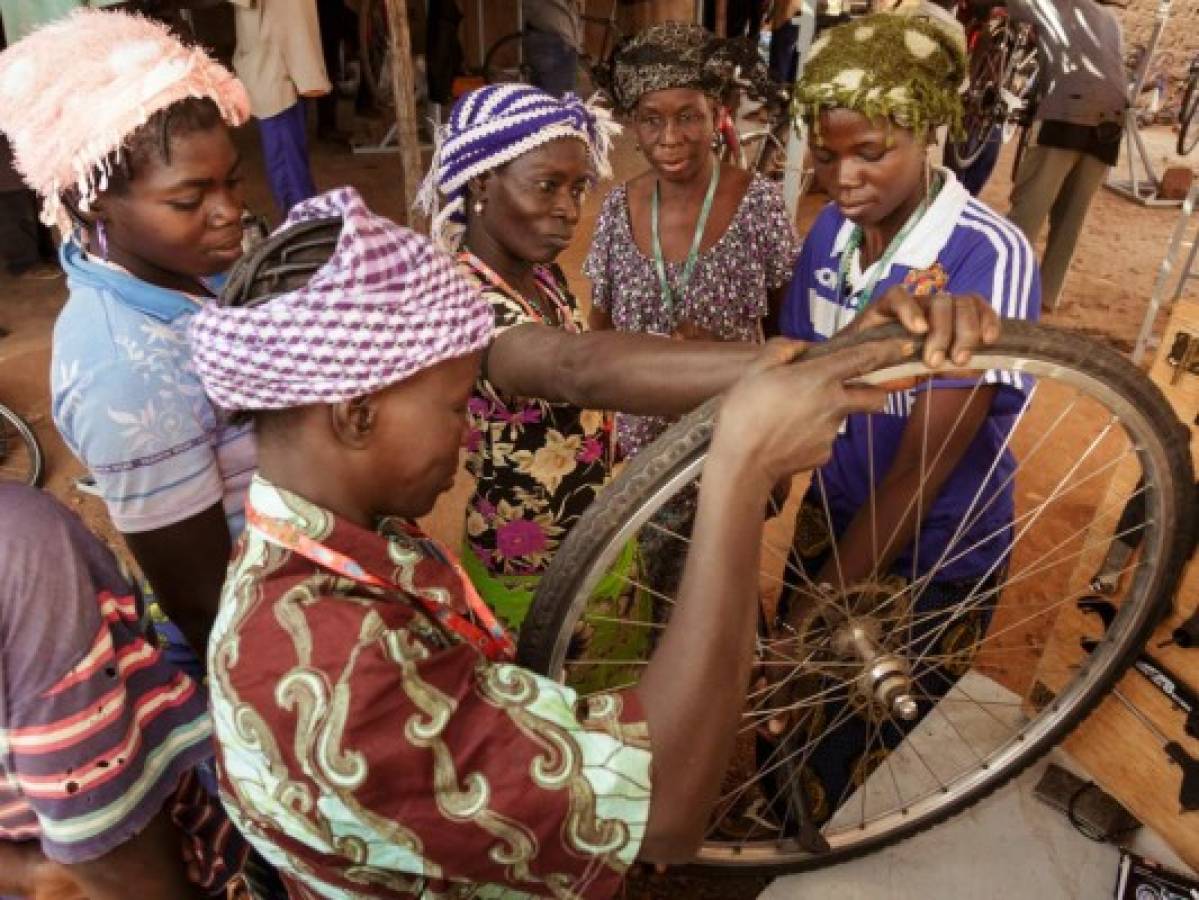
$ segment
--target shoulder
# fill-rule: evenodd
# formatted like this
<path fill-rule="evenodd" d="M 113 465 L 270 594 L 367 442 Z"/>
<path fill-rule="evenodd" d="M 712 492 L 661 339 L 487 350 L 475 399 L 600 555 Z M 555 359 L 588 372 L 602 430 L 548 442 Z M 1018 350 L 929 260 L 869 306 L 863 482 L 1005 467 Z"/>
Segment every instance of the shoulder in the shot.
<path fill-rule="evenodd" d="M 1039 272 L 1035 254 L 1027 239 L 1015 225 L 981 202 L 971 199 L 963 208 L 941 256 L 950 274 L 950 290 L 976 292 L 985 296 L 1002 316 L 1016 318 L 1036 318 L 1039 307 Z"/>
<path fill-rule="evenodd" d="M 965 257 L 972 260 L 989 259 L 998 265 L 1015 264 L 1027 264 L 1033 256 L 1033 251 L 1027 239 L 1017 226 L 982 202 L 972 198 L 966 203 L 958 217 L 944 252 L 948 256 Z"/>
<path fill-rule="evenodd" d="M 47 554 L 75 545 L 76 536 L 71 526 L 80 520 L 47 492 L 20 484 L 0 481 L 0 541 L 6 549 L 0 560 L 7 560 L 14 550 L 23 546 L 42 548 Z"/>
<path fill-rule="evenodd" d="M 835 203 L 829 202 L 822 209 L 813 222 L 804 238 L 804 249 L 807 255 L 818 254 L 826 255 L 830 254 L 842 229 L 847 221 Z"/>

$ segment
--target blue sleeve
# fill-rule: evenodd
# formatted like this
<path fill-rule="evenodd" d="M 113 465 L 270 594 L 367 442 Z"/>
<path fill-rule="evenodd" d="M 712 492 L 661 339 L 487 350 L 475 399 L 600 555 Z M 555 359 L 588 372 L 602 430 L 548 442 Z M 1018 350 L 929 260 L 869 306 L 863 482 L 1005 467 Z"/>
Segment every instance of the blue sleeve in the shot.
<path fill-rule="evenodd" d="M 813 242 L 810 238 L 804 242 L 794 265 L 792 278 L 786 292 L 780 313 L 779 332 L 788 338 L 810 340 L 811 336 L 810 313 L 807 306 L 807 300 L 813 269 Z"/>

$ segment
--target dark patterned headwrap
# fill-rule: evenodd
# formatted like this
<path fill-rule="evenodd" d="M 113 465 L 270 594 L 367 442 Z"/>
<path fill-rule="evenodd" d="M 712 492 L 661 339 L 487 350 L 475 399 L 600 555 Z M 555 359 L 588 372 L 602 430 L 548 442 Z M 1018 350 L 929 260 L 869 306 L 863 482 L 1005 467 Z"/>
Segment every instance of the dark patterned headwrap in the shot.
<path fill-rule="evenodd" d="M 711 96 L 720 97 L 733 83 L 746 87 L 761 98 L 768 98 L 773 90 L 765 67 L 752 42 L 745 38 L 726 39 L 717 37 L 699 25 L 667 21 L 641 31 L 621 47 L 614 56 L 608 86 L 617 108 L 626 113 L 632 110 L 643 95 L 653 91 L 681 88 L 697 89 Z"/>

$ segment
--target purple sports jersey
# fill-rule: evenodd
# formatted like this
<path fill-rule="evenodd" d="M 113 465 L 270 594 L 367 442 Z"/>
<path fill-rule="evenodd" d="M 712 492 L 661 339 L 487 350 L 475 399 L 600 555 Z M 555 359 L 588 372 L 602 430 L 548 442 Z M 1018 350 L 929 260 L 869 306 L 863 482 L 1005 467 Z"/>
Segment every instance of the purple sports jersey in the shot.
<path fill-rule="evenodd" d="M 976 293 L 987 299 L 1001 317 L 1036 320 L 1040 312 L 1040 279 L 1034 255 L 1026 239 L 1012 224 L 972 197 L 949 172 L 942 170 L 946 182 L 922 218 L 904 239 L 872 291 L 876 299 L 895 284 L 959 294 Z M 923 574 L 939 563 L 937 579 L 946 581 L 980 577 L 991 572 L 1010 547 L 1013 500 L 1009 478 L 1016 462 L 1005 444 L 1015 417 L 1022 409 L 1032 379 L 1012 372 L 988 371 L 983 382 L 1000 386 L 988 417 L 923 519 L 918 548 L 906 547 L 893 563 L 892 570 L 906 577 Z M 857 315 L 848 297 L 875 276 L 872 267 L 863 272 L 851 265 L 841 297 L 837 297 L 841 257 L 854 226 L 831 203 L 820 213 L 805 241 L 781 312 L 781 331 L 785 336 L 806 341 L 825 341 Z M 883 478 L 894 459 L 916 395 L 928 386 L 891 394 L 881 415 L 849 417 L 821 474 L 835 534 L 840 535 L 869 497 L 871 449 L 876 484 Z M 938 378 L 935 386 L 970 388 L 974 382 Z M 821 501 L 814 487 L 810 497 L 818 506 Z"/>

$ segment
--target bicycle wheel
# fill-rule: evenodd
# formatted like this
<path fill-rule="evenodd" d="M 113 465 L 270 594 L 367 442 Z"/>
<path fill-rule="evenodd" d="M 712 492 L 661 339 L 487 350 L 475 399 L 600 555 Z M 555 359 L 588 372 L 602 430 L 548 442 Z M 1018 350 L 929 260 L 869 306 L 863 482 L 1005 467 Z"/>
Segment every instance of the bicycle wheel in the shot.
<path fill-rule="evenodd" d="M 943 551 L 919 564 L 920 528 L 907 552 L 910 559 L 836 593 L 817 585 L 796 552 L 819 544 L 804 493 L 821 475 L 798 477 L 783 515 L 768 524 L 758 579 L 764 624 L 757 651 L 760 680 L 752 683 L 734 754 L 697 863 L 784 871 L 825 866 L 878 849 L 943 821 L 996 789 L 1055 745 L 1096 706 L 1137 652 L 1169 603 L 1195 526 L 1188 436 L 1159 390 L 1121 355 L 1090 340 L 1052 328 L 1011 321 L 999 342 L 953 373 L 955 391 L 980 391 L 984 371 L 1007 400 L 1006 435 L 993 459 L 973 460 L 987 471 L 963 512 L 949 521 L 924 520 L 929 535 L 942 528 Z M 654 641 L 628 642 L 643 650 L 620 658 L 576 659 L 567 655 L 571 633 L 587 627 L 586 597 L 623 545 L 648 536 L 687 552 L 687 534 L 663 526 L 658 511 L 701 480 L 716 407 L 713 401 L 684 419 L 632 461 L 580 520 L 554 558 L 520 634 L 520 663 L 560 680 L 604 666 L 611 685 L 634 685 Z M 1099 634 L 1076 606 L 1113 537 L 1126 502 L 1139 494 L 1147 505 L 1140 554 L 1122 570 L 1115 620 L 1089 656 L 1080 647 L 1079 633 Z M 990 543 L 1006 547 L 953 603 L 929 609 L 925 599 L 944 588 L 941 578 Z M 817 810 L 811 769 L 832 740 L 846 783 Z M 880 385 L 915 379 L 914 390 L 932 389 L 927 369 L 917 361 L 880 370 L 863 380 Z M 778 622 L 780 594 L 799 589 L 810 601 L 805 617 Z M 810 349 L 809 358 L 846 346 L 903 334 L 896 325 Z M 671 589 L 642 584 L 665 614 L 624 627 L 660 629 L 674 601 Z M 941 451 L 923 441 L 920 478 L 935 467 Z M 872 523 L 880 472 L 863 477 Z M 869 436 L 886 424 L 881 415 L 862 418 Z M 887 537 L 871 528 L 876 560 Z M 825 535 L 839 533 L 823 509 Z M 1011 505 L 994 524 L 995 503 Z"/>
<path fill-rule="evenodd" d="M 1030 123 L 1039 80 L 1039 64 L 1036 50 L 1035 35 L 1030 25 L 1021 24 L 1016 32 L 1002 87 L 1003 102 L 1007 112 L 1004 118 L 1002 136 L 1005 143 L 1011 140 L 1017 130 Z"/>
<path fill-rule="evenodd" d="M 487 83 L 492 84 L 520 82 L 525 83 L 532 83 L 532 69 L 527 60 L 523 44 L 524 32 L 515 32 L 499 38 L 489 49 L 484 57 L 483 76 Z"/>
<path fill-rule="evenodd" d="M 1179 155 L 1188 155 L 1199 143 L 1199 114 L 1199 73 L 1195 73 L 1189 77 L 1180 108 L 1179 119 L 1179 131 L 1176 148 Z"/>
<path fill-rule="evenodd" d="M 18 481 L 34 486 L 40 485 L 43 470 L 43 455 L 39 444 L 32 430 L 23 419 L 10 409 L 0 404 L 0 480 Z"/>
<path fill-rule="evenodd" d="M 391 65 L 391 51 L 390 28 L 384 0 L 362 0 L 359 16 L 359 41 L 362 76 L 375 103 L 385 107 L 394 105 Z"/>

